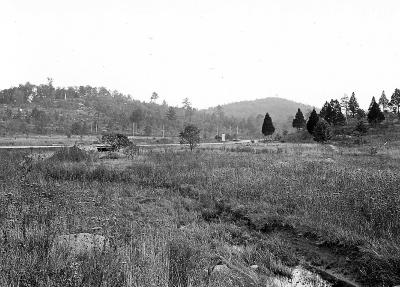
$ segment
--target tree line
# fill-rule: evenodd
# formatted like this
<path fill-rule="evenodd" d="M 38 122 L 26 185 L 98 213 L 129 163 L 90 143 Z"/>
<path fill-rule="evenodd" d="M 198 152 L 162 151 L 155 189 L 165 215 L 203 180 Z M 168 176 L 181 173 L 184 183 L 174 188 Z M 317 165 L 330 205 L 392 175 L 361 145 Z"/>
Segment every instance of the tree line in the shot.
<path fill-rule="evenodd" d="M 385 113 L 387 117 L 391 114 L 400 117 L 400 90 L 396 88 L 391 97 L 390 102 L 383 90 L 378 102 L 373 96 L 367 112 L 360 108 L 354 92 L 352 93 L 351 97 L 345 96 L 339 101 L 332 98 L 330 102 L 326 101 L 318 114 L 314 108 L 306 121 L 303 114 L 299 108 L 292 123 L 293 127 L 299 130 L 306 128 L 308 132 L 312 135 L 316 141 L 322 142 L 331 138 L 334 133 L 339 134 L 345 132 L 339 128 L 350 124 L 354 126 L 352 132 L 362 135 L 366 133 L 367 127 L 365 120 L 372 126 L 376 127 L 385 120 Z"/>
<path fill-rule="evenodd" d="M 228 137 L 243 136 L 257 136 L 259 132 L 258 127 L 262 120 L 262 115 L 252 115 L 246 118 L 239 118 L 231 116 L 226 116 L 221 106 L 216 107 L 212 112 L 200 111 L 193 107 L 189 98 L 182 99 L 182 106 L 169 106 L 164 99 L 160 104 L 160 96 L 156 91 L 151 94 L 148 102 L 135 100 L 129 95 L 123 94 L 115 90 L 111 91 L 103 87 L 82 86 L 66 87 L 54 87 L 53 79 L 49 78 L 45 84 L 35 85 L 28 82 L 12 88 L 0 90 L 0 134 L 26 134 L 30 133 L 39 134 L 63 134 L 72 135 L 99 134 L 112 131 L 128 134 L 132 134 L 148 136 L 175 136 L 188 123 L 193 123 L 202 129 L 202 137 L 207 138 L 217 137 L 224 132 Z"/>

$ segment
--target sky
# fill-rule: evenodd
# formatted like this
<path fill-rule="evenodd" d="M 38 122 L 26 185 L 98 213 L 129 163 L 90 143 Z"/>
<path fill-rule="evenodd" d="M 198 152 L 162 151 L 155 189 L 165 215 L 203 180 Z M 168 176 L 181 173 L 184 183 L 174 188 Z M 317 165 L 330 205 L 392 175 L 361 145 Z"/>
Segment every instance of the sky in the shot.
<path fill-rule="evenodd" d="M 82 85 L 101 86 L 127 94 L 140 101 L 149 101 L 152 93 L 157 91 L 160 103 L 164 99 L 168 104 L 180 106 L 183 98 L 189 97 L 194 107 L 201 108 L 238 101 L 277 96 L 318 107 L 331 98 L 337 99 L 355 92 L 361 107 L 367 108 L 373 96 L 379 98 L 383 89 L 389 99 L 395 88 L 400 88 L 400 1 L 335 0 L 291 0 L 273 1 L 261 0 L 73 0 L 0 0 L 0 89 L 7 88 L 29 81 L 34 84 L 46 83 L 47 76 L 53 78 L 55 86 L 77 86 Z"/>

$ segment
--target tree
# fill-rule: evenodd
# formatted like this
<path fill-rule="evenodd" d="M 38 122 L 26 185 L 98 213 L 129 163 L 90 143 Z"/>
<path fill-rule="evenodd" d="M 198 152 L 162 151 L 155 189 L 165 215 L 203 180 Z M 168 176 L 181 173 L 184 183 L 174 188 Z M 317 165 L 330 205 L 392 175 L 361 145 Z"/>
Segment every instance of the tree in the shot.
<path fill-rule="evenodd" d="M 322 119 L 320 120 L 319 120 L 314 129 L 314 134 L 313 132 L 314 138 L 314 140 L 318 142 L 324 142 L 330 139 L 331 137 L 331 130 L 330 126 L 328 122 Z"/>
<path fill-rule="evenodd" d="M 306 126 L 309 133 L 313 135 L 314 129 L 319 120 L 319 118 L 316 111 L 315 112 L 315 107 L 311 113 Z"/>
<path fill-rule="evenodd" d="M 382 107 L 382 109 L 384 112 L 387 108 L 389 103 L 389 101 L 386 96 L 384 91 L 382 91 L 382 94 L 380 98 L 379 99 L 379 105 L 383 106 Z"/>
<path fill-rule="evenodd" d="M 153 92 L 151 98 L 151 102 L 156 102 L 159 97 L 157 93 L 155 92 Z"/>
<path fill-rule="evenodd" d="M 328 102 L 326 101 L 320 112 L 320 117 L 326 120 L 329 124 L 333 123 L 334 117 L 335 116 L 334 111 L 332 105 Z"/>
<path fill-rule="evenodd" d="M 367 117 L 370 124 L 377 124 L 381 122 L 386 118 L 380 109 L 379 105 L 376 102 L 374 97 L 373 96 L 372 100 L 368 113 Z"/>
<path fill-rule="evenodd" d="M 189 100 L 189 98 L 185 97 L 187 98 L 184 98 L 182 102 L 184 109 L 186 109 L 191 108 L 191 104 Z"/>
<path fill-rule="evenodd" d="M 362 109 L 359 108 L 356 113 L 357 120 L 358 118 L 359 120 L 366 117 L 366 112 Z"/>
<path fill-rule="evenodd" d="M 262 128 L 262 133 L 266 136 L 272 135 L 274 133 L 275 129 L 273 125 L 272 120 L 268 113 L 266 113 L 263 123 Z"/>
<path fill-rule="evenodd" d="M 167 109 L 166 117 L 170 122 L 171 120 L 171 122 L 176 120 L 176 112 L 174 108 L 173 107 L 169 107 L 168 111 Z"/>
<path fill-rule="evenodd" d="M 332 123 L 335 125 L 344 125 L 346 120 L 346 119 L 342 112 L 342 108 L 338 100 L 335 100 L 331 99 L 330 105 L 331 105 L 333 113 L 332 118 Z"/>
<path fill-rule="evenodd" d="M 189 122 L 191 122 L 192 112 L 193 114 L 193 109 L 190 102 L 188 98 L 187 97 L 182 100 L 183 107 L 185 110 L 185 121 L 188 116 L 189 118 Z"/>
<path fill-rule="evenodd" d="M 398 114 L 400 114 L 400 90 L 396 88 L 394 92 L 391 97 L 390 106 L 394 107 Z"/>
<path fill-rule="evenodd" d="M 353 92 L 349 100 L 349 109 L 352 114 L 353 119 L 356 113 L 359 108 L 359 105 L 355 96 L 355 93 Z"/>
<path fill-rule="evenodd" d="M 132 112 L 129 118 L 132 124 L 132 134 L 134 137 L 135 123 L 138 124 L 139 124 L 139 122 L 143 120 L 144 115 L 142 109 L 141 109 L 138 107 L 132 111 Z"/>
<path fill-rule="evenodd" d="M 346 118 L 348 117 L 349 105 L 349 98 L 347 94 L 343 94 L 345 95 L 339 100 L 341 100 L 340 102 L 341 108 L 343 108 L 345 112 L 345 116 Z"/>
<path fill-rule="evenodd" d="M 299 107 L 298 110 L 292 123 L 293 128 L 296 128 L 298 130 L 303 129 L 306 124 L 303 114 Z"/>
<path fill-rule="evenodd" d="M 180 140 L 180 144 L 187 144 L 189 145 L 191 152 L 200 142 L 200 130 L 194 125 L 190 124 L 185 126 L 184 130 L 179 133 Z"/>
<path fill-rule="evenodd" d="M 126 147 L 130 145 L 131 143 L 126 135 L 120 134 L 104 134 L 101 139 L 101 140 L 103 143 L 111 145 L 111 146 L 113 150 L 117 150 L 123 147 Z"/>

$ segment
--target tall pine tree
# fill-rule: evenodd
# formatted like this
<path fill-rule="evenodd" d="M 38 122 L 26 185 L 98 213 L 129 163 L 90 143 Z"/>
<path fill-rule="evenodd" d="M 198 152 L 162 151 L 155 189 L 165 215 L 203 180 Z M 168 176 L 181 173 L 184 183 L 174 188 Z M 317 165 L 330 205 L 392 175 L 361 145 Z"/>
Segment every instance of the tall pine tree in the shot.
<path fill-rule="evenodd" d="M 266 113 L 263 123 L 262 128 L 262 133 L 266 136 L 272 135 L 274 133 L 275 129 L 273 125 L 272 120 L 268 113 Z"/>
<path fill-rule="evenodd" d="M 394 107 L 398 114 L 400 114 L 400 90 L 396 88 L 394 92 L 391 97 L 390 105 L 393 107 Z"/>
<path fill-rule="evenodd" d="M 380 98 L 379 97 L 379 102 L 378 104 L 382 106 L 382 110 L 385 111 L 387 109 L 389 102 L 389 101 L 386 96 L 384 91 L 382 91 L 382 94 Z"/>
<path fill-rule="evenodd" d="M 310 115 L 310 116 L 307 123 L 307 129 L 310 134 L 313 134 L 314 130 L 315 127 L 319 120 L 319 119 L 318 115 L 314 108 Z"/>
<path fill-rule="evenodd" d="M 368 116 L 367 114 L 368 122 L 371 124 L 376 124 L 381 122 L 386 118 L 380 109 L 379 105 L 376 102 L 374 97 L 373 96 L 369 109 Z"/>
<path fill-rule="evenodd" d="M 349 100 L 348 105 L 350 111 L 353 118 L 356 114 L 358 109 L 359 109 L 359 105 L 355 96 L 355 93 L 353 92 Z"/>
<path fill-rule="evenodd" d="M 298 110 L 292 123 L 293 128 L 296 128 L 298 130 L 303 129 L 306 123 L 302 112 L 299 107 Z"/>

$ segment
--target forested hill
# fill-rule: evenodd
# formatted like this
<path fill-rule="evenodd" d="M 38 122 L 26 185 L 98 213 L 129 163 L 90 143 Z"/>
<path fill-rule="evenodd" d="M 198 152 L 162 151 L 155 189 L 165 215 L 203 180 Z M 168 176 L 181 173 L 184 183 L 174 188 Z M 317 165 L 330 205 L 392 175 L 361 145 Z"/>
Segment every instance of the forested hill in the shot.
<path fill-rule="evenodd" d="M 263 116 L 268 112 L 272 119 L 275 126 L 282 129 L 291 129 L 292 120 L 298 108 L 300 108 L 306 118 L 313 107 L 282 98 L 276 97 L 268 97 L 266 98 L 249 101 L 243 101 L 226 104 L 221 106 L 226 116 L 232 116 L 238 118 L 247 118 L 250 116 L 254 116 L 261 115 Z M 218 107 L 207 109 L 207 111 L 212 112 L 216 111 Z"/>
<path fill-rule="evenodd" d="M 117 91 L 111 91 L 103 87 L 80 86 L 68 87 L 53 87 L 52 79 L 48 79 L 48 84 L 34 85 L 27 82 L 16 87 L 0 90 L 0 136 L 20 134 L 63 134 L 68 135 L 99 134 L 107 132 L 119 132 L 127 134 L 132 134 L 132 125 L 134 121 L 137 134 L 149 136 L 161 136 L 163 129 L 166 136 L 177 136 L 185 123 L 192 123 L 198 126 L 202 131 L 202 138 L 214 138 L 217 133 L 225 133 L 234 136 L 238 130 L 238 137 L 262 137 L 261 132 L 262 119 L 265 113 L 269 111 L 278 133 L 282 128 L 290 130 L 292 120 L 299 106 L 306 113 L 311 107 L 278 98 L 268 98 L 261 100 L 241 102 L 226 105 L 217 109 L 199 110 L 191 106 L 190 99 L 183 99 L 182 107 L 173 107 L 161 101 L 156 93 L 149 95 L 149 102 L 142 102 L 134 99 Z"/>

